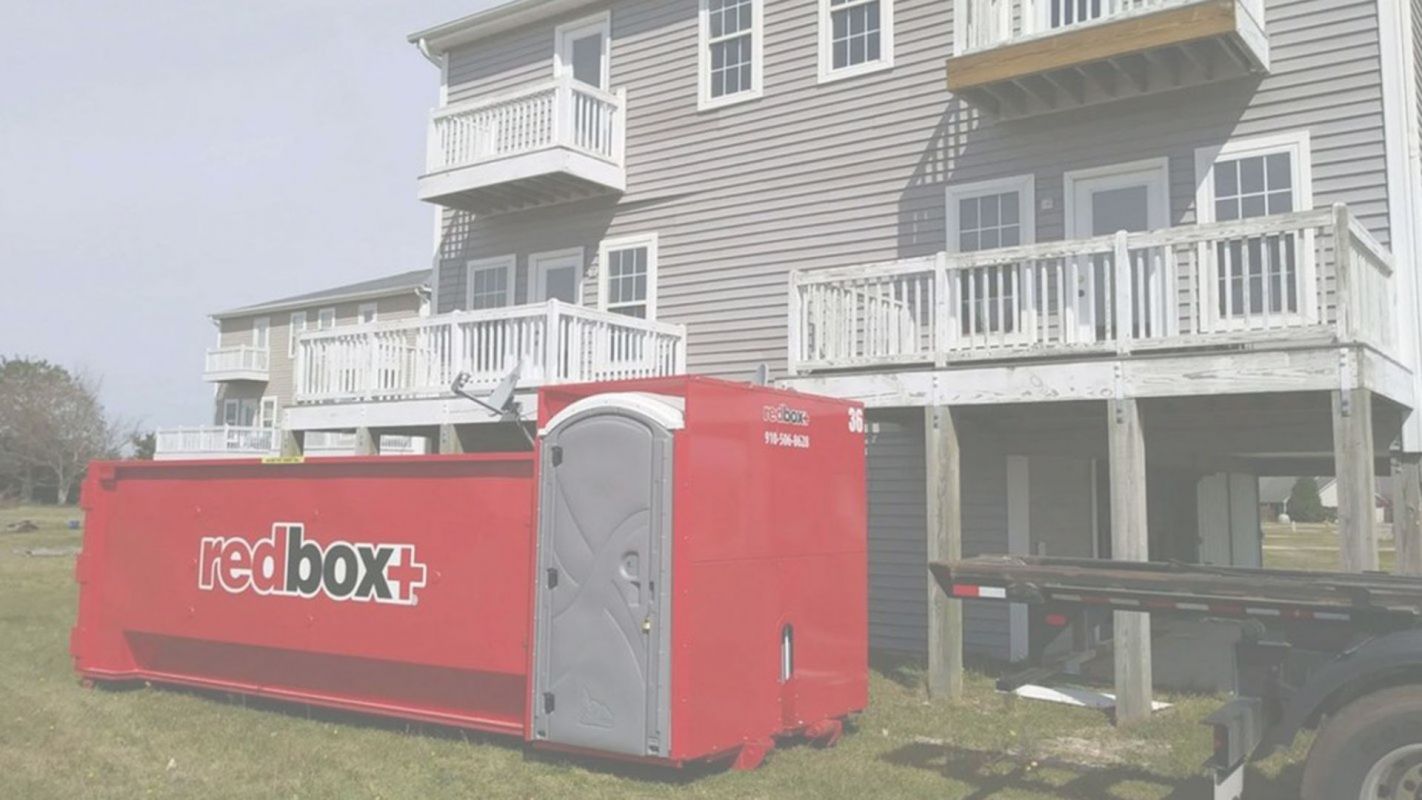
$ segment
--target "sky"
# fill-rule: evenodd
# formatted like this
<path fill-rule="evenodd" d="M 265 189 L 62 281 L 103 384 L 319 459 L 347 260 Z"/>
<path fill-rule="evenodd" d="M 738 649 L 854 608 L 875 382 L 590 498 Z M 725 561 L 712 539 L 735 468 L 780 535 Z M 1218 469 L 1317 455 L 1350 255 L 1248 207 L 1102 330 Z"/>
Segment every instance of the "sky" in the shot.
<path fill-rule="evenodd" d="M 404 39 L 414 31 L 499 4 L 490 0 L 5 0 L 0 1 L 0 355 L 43 358 L 100 377 L 104 402 L 112 414 L 147 428 L 210 423 L 213 388 L 201 380 L 203 353 L 216 340 L 210 312 L 431 265 L 434 210 L 416 199 L 416 178 L 423 164 L 427 114 L 438 98 L 438 71 Z"/>

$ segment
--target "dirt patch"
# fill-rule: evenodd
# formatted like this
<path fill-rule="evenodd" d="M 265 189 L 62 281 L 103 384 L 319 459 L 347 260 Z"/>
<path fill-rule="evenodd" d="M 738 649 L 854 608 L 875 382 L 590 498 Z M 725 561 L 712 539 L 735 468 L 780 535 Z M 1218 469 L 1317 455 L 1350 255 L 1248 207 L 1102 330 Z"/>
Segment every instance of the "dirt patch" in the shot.
<path fill-rule="evenodd" d="M 1035 744 L 1031 756 L 1046 761 L 1052 761 L 1092 767 L 1103 767 L 1142 763 L 1146 760 L 1167 754 L 1170 748 L 1164 743 L 1141 740 L 1112 739 L 1100 740 L 1077 737 L 1063 737 L 1041 741 Z"/>

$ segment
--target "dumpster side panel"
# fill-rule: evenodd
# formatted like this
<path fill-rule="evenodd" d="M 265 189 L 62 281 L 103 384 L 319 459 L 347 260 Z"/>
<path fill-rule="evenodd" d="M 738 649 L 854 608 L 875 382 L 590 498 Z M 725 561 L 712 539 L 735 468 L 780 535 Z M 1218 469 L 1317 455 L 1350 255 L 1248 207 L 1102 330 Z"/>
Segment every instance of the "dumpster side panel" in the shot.
<path fill-rule="evenodd" d="M 862 710 L 867 702 L 867 525 L 862 408 L 855 404 L 764 388 L 696 380 L 687 391 L 687 428 L 679 438 L 677 452 L 673 592 L 673 749 L 679 757 L 695 758 Z M 791 657 L 787 676 L 782 659 L 786 638 Z"/>
<path fill-rule="evenodd" d="M 97 465 L 98 491 L 91 491 L 97 523 L 88 526 L 80 563 L 80 616 L 73 639 L 76 668 L 87 678 L 167 681 L 522 734 L 527 691 L 526 666 L 533 483 L 531 455 L 510 455 L 326 460 L 296 465 L 266 466 L 252 461 Z"/>

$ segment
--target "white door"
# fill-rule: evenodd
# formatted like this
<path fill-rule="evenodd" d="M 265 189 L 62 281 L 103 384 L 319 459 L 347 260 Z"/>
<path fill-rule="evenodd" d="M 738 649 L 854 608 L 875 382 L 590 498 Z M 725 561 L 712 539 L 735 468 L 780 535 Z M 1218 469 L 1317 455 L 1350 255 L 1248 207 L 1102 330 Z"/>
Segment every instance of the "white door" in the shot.
<path fill-rule="evenodd" d="M 609 18 L 605 15 L 558 27 L 556 36 L 555 67 L 557 74 L 570 74 L 575 81 L 607 91 L 609 83 Z"/>
<path fill-rule="evenodd" d="M 1168 161 L 1162 159 L 1067 173 L 1067 237 L 1075 239 L 1114 235 L 1119 232 L 1145 232 L 1169 227 L 1169 190 Z M 1132 251 L 1130 333 L 1135 338 L 1168 336 L 1167 326 L 1174 323 L 1174 315 L 1167 313 L 1166 292 L 1173 270 L 1163 252 Z M 1075 265 L 1081 309 L 1077 316 L 1081 335 L 1089 341 L 1108 341 L 1118 329 L 1115 282 L 1118 276 L 1110 257 L 1102 255 Z"/>
<path fill-rule="evenodd" d="M 552 299 L 574 304 L 580 304 L 583 263 L 583 253 L 580 249 L 551 253 L 535 254 L 530 257 L 530 268 L 533 287 L 532 302 L 541 302 Z"/>

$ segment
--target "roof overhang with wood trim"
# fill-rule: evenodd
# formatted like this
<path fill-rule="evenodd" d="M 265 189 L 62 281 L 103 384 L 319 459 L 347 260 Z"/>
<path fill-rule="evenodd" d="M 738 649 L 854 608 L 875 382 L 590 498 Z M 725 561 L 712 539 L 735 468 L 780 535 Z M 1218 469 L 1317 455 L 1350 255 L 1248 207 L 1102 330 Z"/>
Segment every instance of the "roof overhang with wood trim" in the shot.
<path fill-rule="evenodd" d="M 1171 3 L 1080 24 L 1011 37 L 998 45 L 970 50 L 947 59 L 947 86 L 952 92 L 995 116 L 1011 118 L 1069 109 L 1123 98 L 1269 72 L 1269 47 L 1262 20 L 1249 10 L 1250 0 L 1201 0 L 1183 3 Z"/>

